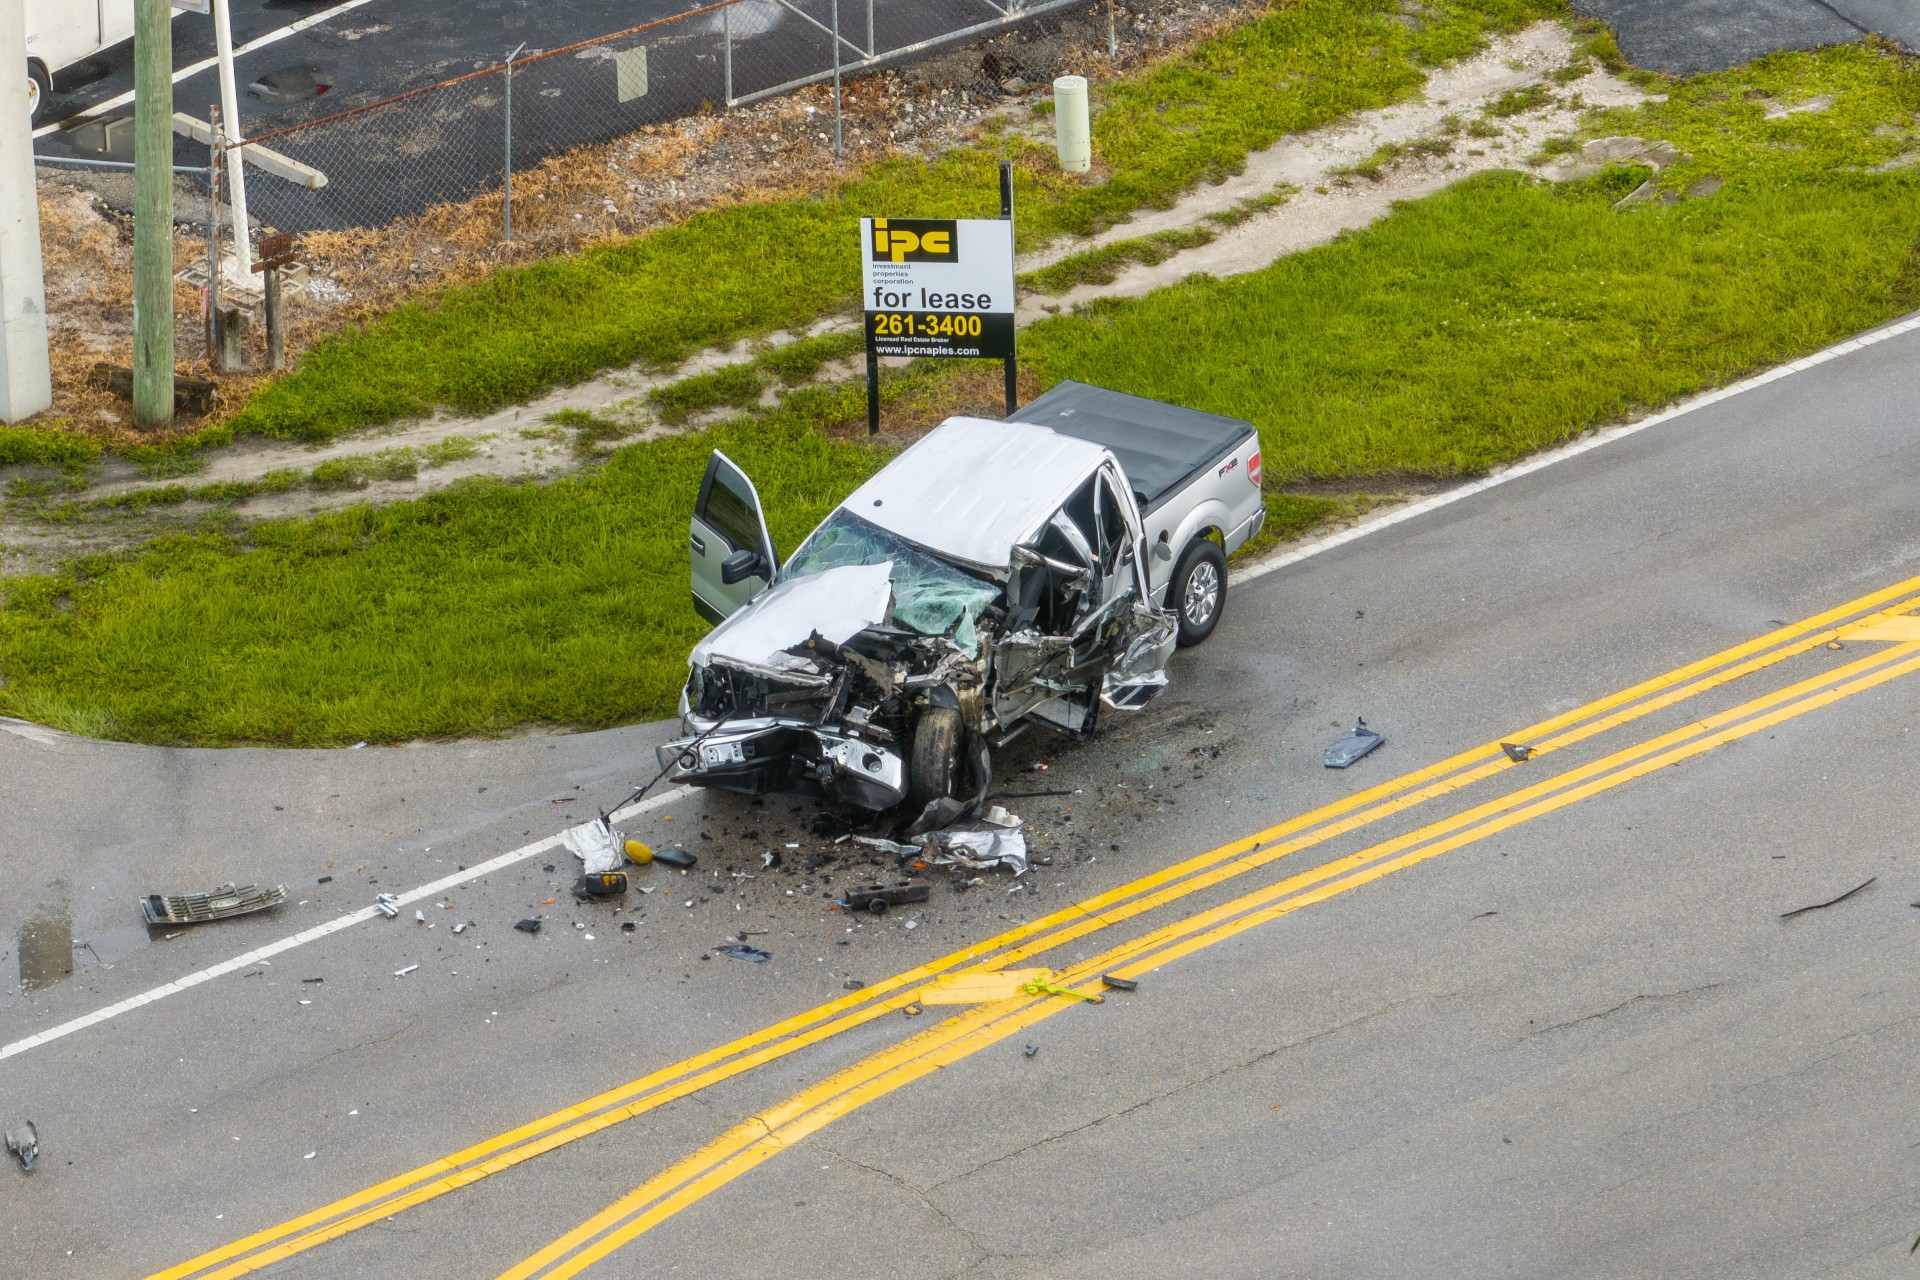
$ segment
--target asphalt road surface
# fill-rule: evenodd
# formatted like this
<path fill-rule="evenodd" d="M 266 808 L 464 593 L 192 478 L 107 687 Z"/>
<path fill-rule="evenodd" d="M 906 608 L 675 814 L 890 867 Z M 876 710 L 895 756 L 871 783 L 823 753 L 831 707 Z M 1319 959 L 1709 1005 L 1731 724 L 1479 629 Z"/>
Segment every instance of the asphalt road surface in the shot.
<path fill-rule="evenodd" d="M 44 1149 L 32 1174 L 1 1168 L 6 1271 L 35 1276 L 1904 1276 L 1919 1213 L 1914 710 L 1920 706 L 1920 460 L 1912 403 L 1920 331 L 1862 348 L 1406 521 L 1236 588 L 1219 633 L 1183 654 L 1169 695 L 1083 749 L 1027 739 L 1001 754 L 1006 799 L 1049 862 L 961 890 L 937 870 L 931 902 L 856 921 L 831 900 L 888 869 L 786 802 L 676 796 L 623 823 L 660 845 L 678 840 L 701 862 L 690 874 L 654 867 L 622 904 L 579 904 L 567 892 L 576 863 L 542 841 L 648 774 L 664 725 L 588 735 L 336 752 L 152 750 L 37 733 L 0 732 L 0 1126 L 33 1119 Z M 144 893 L 285 882 L 283 910 L 192 929 L 147 933 L 134 909 Z M 1139 979 L 1102 1003 L 1002 989 L 983 1003 L 942 1006 L 925 989 L 955 967 L 1052 970 L 1069 987 L 1098 993 L 1107 971 Z M 1321 749 L 1358 714 L 1387 742 L 1344 773 L 1323 769 Z M 370 912 L 373 895 L 478 874 L 406 902 L 398 919 Z M 773 954 L 766 964 L 714 949 L 742 939 Z"/>
<path fill-rule="evenodd" d="M 1920 6 L 1909 0 L 1573 0 L 1576 11 L 1612 23 L 1624 56 L 1635 65 L 1682 75 L 1724 69 L 1782 49 L 1800 49 L 1853 41 L 1870 32 L 1898 41 L 1911 50 L 1920 49 Z"/>

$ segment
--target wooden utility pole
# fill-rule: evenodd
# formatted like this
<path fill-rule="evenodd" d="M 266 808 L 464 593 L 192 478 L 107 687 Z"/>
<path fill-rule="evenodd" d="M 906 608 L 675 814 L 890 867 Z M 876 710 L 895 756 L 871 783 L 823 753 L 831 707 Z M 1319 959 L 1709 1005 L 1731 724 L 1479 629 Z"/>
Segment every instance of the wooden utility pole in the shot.
<path fill-rule="evenodd" d="M 169 0 L 135 0 L 135 180 L 133 408 L 136 425 L 149 429 L 168 425 L 174 412 L 173 235 L 173 133 L 171 8 Z"/>

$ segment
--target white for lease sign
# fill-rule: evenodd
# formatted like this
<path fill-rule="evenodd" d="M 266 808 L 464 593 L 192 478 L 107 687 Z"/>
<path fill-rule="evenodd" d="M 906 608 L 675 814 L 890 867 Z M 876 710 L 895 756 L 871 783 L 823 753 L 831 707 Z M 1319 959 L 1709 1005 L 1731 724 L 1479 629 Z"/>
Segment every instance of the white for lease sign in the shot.
<path fill-rule="evenodd" d="M 1014 354 L 1014 284 L 1012 222 L 1005 220 L 959 220 L 866 218 L 862 220 L 863 303 L 868 351 L 873 355 L 1007 358 Z"/>

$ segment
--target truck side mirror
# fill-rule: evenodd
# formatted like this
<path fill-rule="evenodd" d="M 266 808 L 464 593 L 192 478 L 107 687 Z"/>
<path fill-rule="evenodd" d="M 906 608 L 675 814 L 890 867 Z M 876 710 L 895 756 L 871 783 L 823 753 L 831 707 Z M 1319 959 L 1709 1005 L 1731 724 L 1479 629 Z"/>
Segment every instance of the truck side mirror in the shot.
<path fill-rule="evenodd" d="M 763 559 L 757 551 L 750 549 L 742 549 L 729 555 L 721 562 L 720 569 L 723 585 L 733 585 L 754 577 L 771 577 L 763 568 Z"/>

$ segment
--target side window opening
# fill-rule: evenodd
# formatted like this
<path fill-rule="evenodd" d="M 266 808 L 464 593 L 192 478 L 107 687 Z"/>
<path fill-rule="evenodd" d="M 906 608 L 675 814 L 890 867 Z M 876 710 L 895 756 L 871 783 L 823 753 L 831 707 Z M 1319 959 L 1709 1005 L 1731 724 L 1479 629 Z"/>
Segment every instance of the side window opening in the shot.
<path fill-rule="evenodd" d="M 721 468 L 714 471 L 701 513 L 702 519 L 725 539 L 732 551 L 759 550 L 759 521 L 752 496 L 739 486 L 736 478 L 725 469 Z"/>

